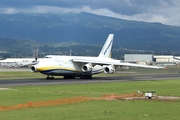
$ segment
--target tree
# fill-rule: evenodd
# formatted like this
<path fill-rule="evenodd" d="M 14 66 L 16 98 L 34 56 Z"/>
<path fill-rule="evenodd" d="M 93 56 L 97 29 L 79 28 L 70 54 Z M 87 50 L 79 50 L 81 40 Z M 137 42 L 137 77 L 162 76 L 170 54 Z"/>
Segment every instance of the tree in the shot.
<path fill-rule="evenodd" d="M 11 55 L 8 53 L 4 53 L 2 56 L 3 59 L 10 58 L 11 58 Z"/>

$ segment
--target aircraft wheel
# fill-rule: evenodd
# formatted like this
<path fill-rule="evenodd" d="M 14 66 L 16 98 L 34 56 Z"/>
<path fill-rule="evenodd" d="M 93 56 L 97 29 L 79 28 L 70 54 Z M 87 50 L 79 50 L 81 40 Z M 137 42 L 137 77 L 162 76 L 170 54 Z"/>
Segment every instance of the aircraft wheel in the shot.
<path fill-rule="evenodd" d="M 64 79 L 75 79 L 75 76 L 64 76 Z"/>
<path fill-rule="evenodd" d="M 92 75 L 83 75 L 79 78 L 84 79 L 92 79 Z"/>

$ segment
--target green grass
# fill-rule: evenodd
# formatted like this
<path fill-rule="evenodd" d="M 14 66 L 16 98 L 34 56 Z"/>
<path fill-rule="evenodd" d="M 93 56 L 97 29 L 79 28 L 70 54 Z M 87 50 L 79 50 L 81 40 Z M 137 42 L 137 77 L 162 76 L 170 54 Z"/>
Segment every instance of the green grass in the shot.
<path fill-rule="evenodd" d="M 15 71 L 11 72 L 13 71 L 10 71 L 6 72 L 0 72 L 0 80 L 9 79 L 19 79 L 23 78 L 21 79 L 26 78 L 35 78 L 42 77 L 42 75 L 38 73 L 34 73 L 29 71 L 21 71 L 23 72 L 19 71 Z"/>
<path fill-rule="evenodd" d="M 6 72 L 0 72 L 0 80 L 7 80 L 12 79 L 10 80 L 15 79 L 20 79 L 31 78 L 35 78 L 33 79 L 38 78 L 46 78 L 46 76 L 37 72 L 25 71 L 10 71 Z M 61 76 L 57 76 L 59 77 L 55 77 L 58 78 L 63 78 Z"/>
<path fill-rule="evenodd" d="M 150 100 L 110 100 L 95 100 L 93 101 L 89 101 L 78 103 L 60 105 L 43 107 L 33 108 L 26 108 L 14 110 L 4 111 L 0 111 L 0 119 L 6 120 L 17 120 L 21 119 L 30 120 L 37 120 L 41 119 L 46 120 L 52 119 L 84 120 L 108 120 L 110 119 L 115 120 L 119 119 L 126 120 L 150 120 L 154 119 L 163 120 L 176 120 L 180 119 L 179 113 L 180 109 L 179 104 L 180 104 L 180 100 L 173 101 L 170 102 L 166 101 L 166 102 Z M 129 82 L 104 83 L 84 84 L 59 85 L 41 86 L 32 86 L 14 87 L 10 87 L 11 90 L 0 90 L 0 105 L 7 106 L 12 106 L 14 105 L 45 100 L 54 100 L 62 98 L 68 98 L 81 96 L 94 97 L 100 97 L 104 95 L 113 93 L 120 94 L 132 93 L 139 90 L 144 91 L 155 90 L 157 95 L 166 96 L 180 96 L 180 79 L 174 80 L 145 81 Z"/>
<path fill-rule="evenodd" d="M 180 69 L 180 66 L 167 66 L 167 68 L 165 69 L 158 69 L 144 68 L 133 68 L 126 70 L 125 69 L 118 72 L 123 73 L 127 73 L 125 72 L 129 73 L 127 72 L 131 73 L 138 74 L 166 74 L 179 73 Z M 119 70 L 121 69 L 116 69 Z"/>
<path fill-rule="evenodd" d="M 30 120 L 42 120 L 40 119 L 47 120 L 78 120 L 120 120 L 118 119 L 127 120 L 178 120 L 179 118 L 179 113 L 180 107 L 179 109 L 178 103 L 164 103 L 147 101 L 88 101 L 90 102 L 79 103 L 67 105 L 55 106 L 49 107 L 33 108 L 23 109 L 12 111 L 8 111 L 1 113 L 0 114 L 0 118 L 3 120 L 17 120 L 21 119 Z"/>
<path fill-rule="evenodd" d="M 46 120 L 52 119 L 85 120 L 115 120 L 119 119 L 126 120 L 150 120 L 154 119 L 163 120 L 176 120 L 180 119 L 179 113 L 180 109 L 179 104 L 180 104 L 180 100 L 178 100 L 171 102 L 166 101 L 166 102 L 150 100 L 114 100 L 110 101 L 104 100 L 95 100 L 93 101 L 89 101 L 78 103 L 51 106 L 32 108 L 27 108 L 12 110 L 0 111 L 0 119 L 5 120 L 17 120 L 22 119 L 29 120 L 37 120 L 41 119 Z M 13 106 L 30 102 L 35 102 L 45 100 L 55 100 L 63 98 L 69 98 L 81 96 L 90 97 L 96 97 L 98 98 L 104 95 L 113 93 L 120 94 L 126 94 L 131 93 L 137 91 L 149 91 L 151 90 L 156 91 L 156 95 L 167 96 L 180 96 L 180 78 L 175 80 L 144 81 L 128 82 L 105 83 L 83 84 L 60 85 L 40 86 L 30 86 L 14 87 L 10 87 L 10 90 L 0 90 L 0 106 Z M 120 76 L 129 75 L 150 74 L 154 74 L 158 73 L 162 74 L 177 73 L 179 72 L 179 67 L 171 67 L 167 70 L 162 70 L 146 69 L 138 68 L 127 70 L 121 71 L 121 73 L 115 74 L 105 74 L 95 75 L 96 77 L 103 76 Z M 0 72 L 0 80 L 32 78 L 45 78 L 45 76 L 39 73 L 34 73 L 27 71 L 22 72 L 16 71 L 18 72 Z"/>

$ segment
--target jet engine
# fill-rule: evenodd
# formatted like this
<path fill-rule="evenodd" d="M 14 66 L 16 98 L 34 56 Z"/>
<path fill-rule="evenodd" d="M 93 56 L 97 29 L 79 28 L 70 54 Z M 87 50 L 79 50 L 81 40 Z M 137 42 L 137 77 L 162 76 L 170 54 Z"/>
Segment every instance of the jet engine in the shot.
<path fill-rule="evenodd" d="M 104 68 L 104 73 L 109 74 L 111 74 L 115 72 L 115 68 L 111 65 L 107 66 Z"/>
<path fill-rule="evenodd" d="M 90 64 L 86 64 L 82 66 L 82 71 L 85 72 L 91 72 L 92 70 L 92 65 Z"/>
<path fill-rule="evenodd" d="M 33 72 L 37 72 L 36 65 L 32 65 L 34 66 L 31 66 L 31 71 Z"/>

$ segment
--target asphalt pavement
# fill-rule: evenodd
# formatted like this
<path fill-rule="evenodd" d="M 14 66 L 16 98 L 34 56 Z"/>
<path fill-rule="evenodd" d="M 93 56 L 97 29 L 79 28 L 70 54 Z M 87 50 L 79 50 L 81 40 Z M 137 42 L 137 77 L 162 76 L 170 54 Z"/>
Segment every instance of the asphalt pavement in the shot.
<path fill-rule="evenodd" d="M 162 74 L 144 75 L 138 75 L 134 74 L 136 75 L 125 76 L 111 77 L 94 77 L 91 79 L 79 79 L 81 78 L 74 79 L 70 79 L 56 78 L 53 80 L 47 80 L 44 78 L 27 79 L 15 80 L 17 79 L 7 80 L 0 80 L 0 88 L 4 87 L 13 86 L 29 86 L 46 85 L 54 85 L 71 84 L 83 84 L 94 83 L 111 82 L 125 82 L 140 81 L 153 80 L 157 80 L 174 79 L 179 79 L 180 81 L 180 74 Z"/>

